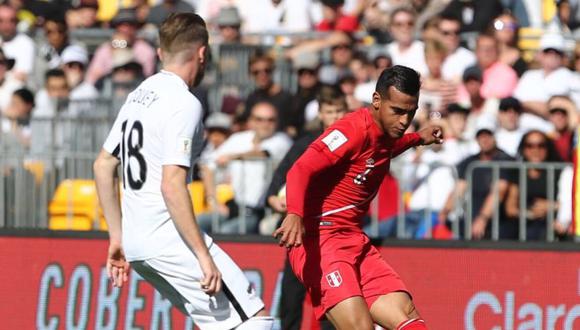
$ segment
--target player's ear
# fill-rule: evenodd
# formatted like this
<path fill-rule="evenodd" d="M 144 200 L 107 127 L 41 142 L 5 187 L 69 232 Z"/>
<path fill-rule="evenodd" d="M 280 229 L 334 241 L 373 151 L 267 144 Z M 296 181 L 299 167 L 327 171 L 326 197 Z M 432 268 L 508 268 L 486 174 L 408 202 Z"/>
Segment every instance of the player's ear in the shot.
<path fill-rule="evenodd" d="M 203 45 L 205 46 L 201 46 L 198 50 L 198 55 L 201 63 L 204 64 L 207 59 L 207 50 L 208 50 L 207 46 Z"/>
<path fill-rule="evenodd" d="M 157 48 L 156 51 L 159 58 L 162 63 L 164 59 L 163 57 L 163 53 L 161 49 L 162 48 Z"/>
<path fill-rule="evenodd" d="M 379 109 L 381 105 L 382 99 L 379 93 L 375 91 L 372 96 L 372 103 L 371 103 L 374 109 L 377 110 Z"/>

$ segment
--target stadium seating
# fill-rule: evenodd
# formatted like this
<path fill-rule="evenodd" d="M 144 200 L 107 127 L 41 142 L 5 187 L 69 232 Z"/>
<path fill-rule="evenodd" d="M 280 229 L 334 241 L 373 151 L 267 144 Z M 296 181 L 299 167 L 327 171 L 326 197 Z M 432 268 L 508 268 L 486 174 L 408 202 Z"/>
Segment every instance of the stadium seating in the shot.
<path fill-rule="evenodd" d="M 196 213 L 197 214 L 210 211 L 208 207 L 209 207 L 205 202 L 204 195 L 205 197 L 203 185 L 201 181 L 193 181 L 189 186 L 189 190 L 193 206 Z M 218 184 L 216 187 L 216 199 L 218 203 L 223 204 L 232 199 L 234 195 L 233 188 L 228 184 Z"/>
<path fill-rule="evenodd" d="M 102 211 L 99 206 L 96 190 L 95 182 L 93 180 L 69 179 L 61 182 L 56 191 L 49 205 L 49 228 L 53 230 L 106 230 L 106 225 Z"/>
<path fill-rule="evenodd" d="M 107 228 L 102 210 L 99 205 L 95 183 L 93 180 L 74 179 L 69 179 L 61 182 L 56 190 L 52 199 L 49 205 L 49 228 L 52 230 L 106 230 Z M 194 181 L 188 186 L 195 212 L 199 213 L 208 211 L 208 207 L 204 200 L 204 188 L 201 181 Z M 219 203 L 224 204 L 233 198 L 233 190 L 231 186 L 227 184 L 219 184 L 216 188 L 216 198 Z"/>

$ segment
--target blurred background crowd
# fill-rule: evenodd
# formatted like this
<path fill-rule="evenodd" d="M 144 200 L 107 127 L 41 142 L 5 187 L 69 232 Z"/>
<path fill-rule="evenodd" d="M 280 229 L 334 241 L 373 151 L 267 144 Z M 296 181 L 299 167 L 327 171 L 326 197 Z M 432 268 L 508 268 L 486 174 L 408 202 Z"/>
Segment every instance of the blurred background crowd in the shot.
<path fill-rule="evenodd" d="M 88 159 L 98 150 L 126 94 L 158 69 L 156 28 L 171 12 L 194 11 L 205 19 L 210 30 L 211 62 L 202 85 L 193 91 L 205 108 L 206 145 L 194 175 L 192 194 L 203 227 L 209 232 L 270 234 L 285 212 L 284 183 L 285 171 L 321 130 L 348 112 L 369 105 L 379 73 L 393 65 L 406 65 L 418 71 L 423 79 L 419 107 L 411 132 L 430 122 L 444 127 L 445 144 L 408 151 L 392 164 L 393 175 L 387 177 L 371 210 L 365 230 L 373 236 L 414 238 L 439 237 L 539 240 L 568 239 L 572 233 L 572 168 L 580 95 L 580 0 L 122 0 L 25 1 L 11 0 L 0 3 L 0 145 L 4 155 L 3 172 L 9 183 L 4 185 L 5 227 L 18 209 L 8 187 L 18 185 L 13 167 L 24 166 L 38 187 L 49 175 L 57 184 L 44 191 L 47 203 L 55 196 L 59 182 L 84 175 L 61 175 L 69 160 L 82 155 Z M 21 162 L 10 163 L 8 155 L 19 155 Z M 59 227 L 46 222 L 37 226 Z M 91 221 L 90 228 L 101 229 Z M 33 160 L 42 162 L 40 170 Z"/>

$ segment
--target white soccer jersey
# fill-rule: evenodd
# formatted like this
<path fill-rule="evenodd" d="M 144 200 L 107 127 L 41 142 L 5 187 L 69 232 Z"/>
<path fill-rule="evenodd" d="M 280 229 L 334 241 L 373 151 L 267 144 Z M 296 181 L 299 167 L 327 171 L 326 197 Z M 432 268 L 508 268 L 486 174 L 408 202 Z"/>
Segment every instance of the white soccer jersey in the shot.
<path fill-rule="evenodd" d="M 203 141 L 202 110 L 200 102 L 190 93 L 188 87 L 180 77 L 167 71 L 161 71 L 143 82 L 127 97 L 109 134 L 103 148 L 120 159 L 123 173 L 122 216 L 123 247 L 127 260 L 131 261 L 147 259 L 161 254 L 181 239 L 170 216 L 161 192 L 162 165 L 178 165 L 191 167 L 193 158 L 200 153 Z M 211 239 L 205 234 L 205 239 L 209 247 Z"/>

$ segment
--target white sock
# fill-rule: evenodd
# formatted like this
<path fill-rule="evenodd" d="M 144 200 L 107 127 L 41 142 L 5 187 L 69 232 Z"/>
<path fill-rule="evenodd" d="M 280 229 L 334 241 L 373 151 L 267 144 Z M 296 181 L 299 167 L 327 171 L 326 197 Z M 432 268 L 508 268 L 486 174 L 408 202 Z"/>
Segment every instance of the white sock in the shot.
<path fill-rule="evenodd" d="M 274 323 L 274 318 L 270 316 L 254 316 L 249 319 L 236 328 L 236 330 L 272 330 Z"/>

